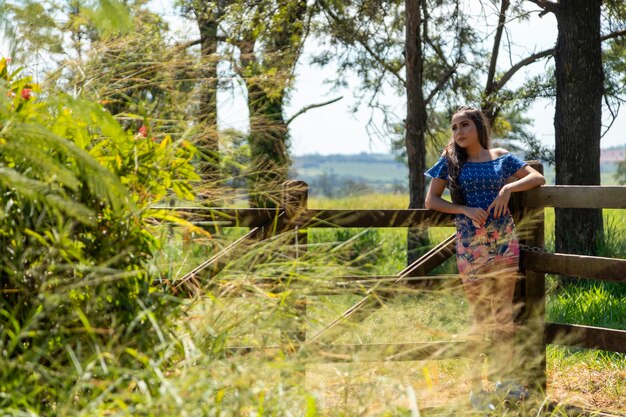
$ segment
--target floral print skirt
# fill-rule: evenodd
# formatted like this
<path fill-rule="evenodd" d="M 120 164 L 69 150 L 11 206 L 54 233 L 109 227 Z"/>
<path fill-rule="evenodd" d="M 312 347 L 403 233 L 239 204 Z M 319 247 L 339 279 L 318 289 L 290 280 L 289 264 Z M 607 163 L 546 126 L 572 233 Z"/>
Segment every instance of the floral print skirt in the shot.
<path fill-rule="evenodd" d="M 468 217 L 463 216 L 456 219 L 456 257 L 459 273 L 464 282 L 477 280 L 482 276 L 495 276 L 499 273 L 516 273 L 519 262 L 519 245 L 513 220 L 509 214 L 496 219 L 490 216 L 482 228 L 476 228 Z"/>

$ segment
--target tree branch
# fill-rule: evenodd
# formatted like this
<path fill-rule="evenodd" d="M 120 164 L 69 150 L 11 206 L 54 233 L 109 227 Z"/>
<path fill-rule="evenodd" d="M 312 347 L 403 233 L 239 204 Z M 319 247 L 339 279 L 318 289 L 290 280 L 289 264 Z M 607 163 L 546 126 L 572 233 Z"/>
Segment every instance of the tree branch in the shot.
<path fill-rule="evenodd" d="M 325 106 L 336 102 L 342 99 L 344 97 L 342 96 L 339 97 L 326 102 L 315 104 L 310 105 L 303 108 L 290 117 L 285 123 L 287 126 L 297 117 L 305 113 L 309 110 L 316 108 Z"/>
<path fill-rule="evenodd" d="M 192 40 L 185 42 L 178 43 L 174 45 L 175 50 L 184 50 L 193 46 L 201 44 L 205 39 L 206 38 L 200 38 L 198 39 Z M 224 36 L 215 36 L 216 40 L 221 41 L 226 41 L 227 38 Z"/>
<path fill-rule="evenodd" d="M 604 36 L 600 37 L 601 41 L 609 40 L 612 39 L 623 36 L 626 36 L 626 30 L 622 30 L 624 31 L 613 32 Z"/>
<path fill-rule="evenodd" d="M 403 79 L 396 69 L 392 67 L 378 54 L 374 51 L 364 38 L 368 38 L 361 33 L 355 28 L 353 35 L 355 41 L 359 43 L 371 57 L 387 71 L 397 78 L 402 85 L 406 87 L 406 80 Z M 319 5 L 330 18 L 335 22 L 339 24 L 344 24 L 348 27 L 352 27 L 353 23 L 349 21 L 346 25 L 346 20 L 332 11 L 325 1 L 320 1 Z"/>
<path fill-rule="evenodd" d="M 544 11 L 540 12 L 539 17 L 543 17 L 546 14 L 551 12 L 552 13 L 557 14 L 559 10 L 559 4 L 555 2 L 546 0 L 527 0 L 537 5 L 543 9 L 543 10 Z"/>
<path fill-rule="evenodd" d="M 518 70 L 539 60 L 542 58 L 553 55 L 556 49 L 552 47 L 551 49 L 540 52 L 532 55 L 524 59 L 516 64 L 507 71 L 494 85 L 492 91 L 499 91 Z"/>
<path fill-rule="evenodd" d="M 458 69 L 454 66 L 451 66 L 448 70 L 448 71 L 439 81 L 435 87 L 429 94 L 427 98 L 425 100 L 425 105 L 429 105 L 434 96 L 439 92 L 452 76 L 456 73 L 456 69 Z"/>
<path fill-rule="evenodd" d="M 497 91 L 501 89 L 516 72 L 525 66 L 533 63 L 545 57 L 550 56 L 554 54 L 556 50 L 555 48 L 552 48 L 532 55 L 524 59 L 516 64 L 507 71 L 494 85 L 493 91 Z M 600 38 L 601 41 L 604 41 L 624 36 L 626 36 L 626 30 L 623 31 L 613 32 L 609 34 L 605 35 Z"/>
<path fill-rule="evenodd" d="M 509 0 L 502 0 L 501 9 L 500 9 L 498 25 L 495 36 L 493 46 L 487 79 L 485 90 L 487 96 L 493 91 L 495 78 L 496 67 L 501 40 L 503 31 L 505 27 L 506 15 L 507 10 L 510 4 Z"/>

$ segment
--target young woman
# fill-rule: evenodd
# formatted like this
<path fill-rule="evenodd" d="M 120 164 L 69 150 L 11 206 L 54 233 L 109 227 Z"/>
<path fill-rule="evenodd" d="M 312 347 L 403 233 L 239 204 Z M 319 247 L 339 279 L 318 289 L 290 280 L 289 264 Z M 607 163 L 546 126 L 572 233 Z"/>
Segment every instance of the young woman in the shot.
<path fill-rule="evenodd" d="M 513 296 L 519 261 L 519 247 L 513 220 L 509 212 L 508 203 L 512 192 L 524 191 L 545 184 L 545 178 L 526 163 L 504 149 L 490 148 L 489 125 L 480 110 L 462 106 L 451 118 L 452 137 L 436 164 L 425 173 L 432 178 L 425 204 L 427 208 L 446 213 L 456 214 L 456 260 L 466 294 L 471 307 L 474 322 L 470 334 L 480 339 L 491 333 L 503 351 L 512 356 L 514 331 L 513 314 Z M 474 368 L 470 400 L 476 408 L 492 408 L 491 395 L 483 389 L 481 373 Z M 525 398 L 529 392 L 507 375 L 501 375 L 505 378 L 496 383 L 496 393 L 509 398 Z M 441 197 L 446 187 L 450 189 L 452 203 Z M 500 363 L 510 364 L 514 358 L 501 358 Z"/>

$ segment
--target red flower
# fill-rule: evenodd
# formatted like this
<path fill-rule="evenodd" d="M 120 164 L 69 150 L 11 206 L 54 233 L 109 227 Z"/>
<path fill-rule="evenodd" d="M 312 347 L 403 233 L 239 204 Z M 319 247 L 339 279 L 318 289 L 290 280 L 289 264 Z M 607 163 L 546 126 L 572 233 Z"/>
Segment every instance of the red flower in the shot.
<path fill-rule="evenodd" d="M 146 126 L 144 125 L 142 125 L 138 130 L 138 132 L 141 136 L 146 137 L 148 136 L 148 130 Z"/>
<path fill-rule="evenodd" d="M 29 100 L 31 97 L 32 93 L 32 89 L 28 88 L 25 88 L 21 90 L 21 97 L 25 100 Z"/>

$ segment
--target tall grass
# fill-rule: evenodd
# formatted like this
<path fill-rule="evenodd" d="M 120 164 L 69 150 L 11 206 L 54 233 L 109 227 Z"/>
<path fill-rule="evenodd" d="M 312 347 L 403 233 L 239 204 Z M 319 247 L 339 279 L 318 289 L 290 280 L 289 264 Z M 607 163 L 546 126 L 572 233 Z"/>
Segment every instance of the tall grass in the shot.
<path fill-rule="evenodd" d="M 296 258 L 286 236 L 272 238 L 261 243 L 252 242 L 236 249 L 224 262 L 220 273 L 202 276 L 204 296 L 181 301 L 176 327 L 171 331 L 171 361 L 164 380 L 178 397 L 166 390 L 161 395 L 142 400 L 135 407 L 153 408 L 161 413 L 197 411 L 206 415 L 278 415 L 345 416 L 367 415 L 414 416 L 416 408 L 431 415 L 473 415 L 466 400 L 469 390 L 467 361 L 463 359 L 433 361 L 320 363 L 299 351 L 291 352 L 302 316 L 297 301 L 306 296 L 306 325 L 309 338 L 364 297 L 366 288 L 347 291 L 336 285 L 336 278 L 347 275 L 392 275 L 406 266 L 406 229 L 328 229 L 309 229 L 308 250 Z M 383 306 L 360 323 L 348 327 L 335 343 L 384 343 L 419 342 L 462 338 L 469 325 L 469 307 L 461 288 L 455 286 L 445 290 L 419 290 L 403 288 L 394 297 L 382 300 Z M 563 379 L 572 371 L 579 375 L 601 374 L 613 381 L 601 395 L 603 408 L 620 410 L 623 388 L 618 378 L 625 366 L 621 355 L 550 346 L 548 350 L 549 396 L 575 403 L 568 395 L 579 387 L 572 379 Z M 607 313 L 622 302 L 619 289 L 580 286 L 578 293 L 557 292 L 549 276 L 548 320 L 578 323 L 581 318 L 595 315 L 597 320 L 585 323 L 611 327 L 619 320 L 622 309 Z M 245 229 L 218 228 L 211 238 L 179 234 L 176 229 L 162 236 L 168 241 L 155 264 L 166 279 L 174 281 L 243 234 Z M 310 199 L 310 208 L 404 208 L 408 204 L 405 195 L 369 195 L 342 199 Z M 498 410 L 493 415 L 510 415 L 515 412 L 536 415 L 566 415 L 563 406 L 549 411 L 540 401 L 523 410 Z M 429 232 L 433 245 L 451 233 L 453 228 L 432 228 Z M 608 224 L 615 223 L 615 231 L 607 235 L 617 238 L 623 229 L 616 214 L 607 211 Z M 546 210 L 546 240 L 548 249 L 552 244 L 553 214 Z M 244 355 L 232 352 L 233 346 L 266 347 Z M 456 268 L 452 259 L 438 273 L 454 273 Z M 324 290 L 329 295 L 317 295 L 318 290 Z M 577 402 L 589 406 L 590 401 Z"/>
<path fill-rule="evenodd" d="M 555 322 L 589 325 L 619 329 L 626 329 L 626 289 L 623 284 L 595 281 L 583 280 L 577 285 L 557 289 L 555 277 L 547 275 L 547 320 Z M 558 399 L 567 399 L 570 394 L 559 384 L 569 385 L 575 393 L 577 384 L 572 382 L 573 378 L 563 378 L 568 375 L 567 369 L 578 369 L 576 374 L 587 375 L 589 369 L 611 375 L 613 369 L 624 369 L 625 355 L 594 350 L 577 349 L 558 346 L 548 346 L 548 359 L 549 373 L 554 379 L 553 390 Z M 605 234 L 600 246 L 601 256 L 623 258 L 626 254 L 626 221 L 619 210 L 604 210 Z M 378 263 L 381 267 L 381 272 L 390 273 L 393 267 L 403 266 L 406 262 L 405 251 L 406 235 L 403 229 L 379 229 L 377 235 L 382 256 Z M 404 196 L 366 195 L 342 199 L 312 200 L 310 205 L 317 208 L 406 208 L 407 202 Z M 609 384 L 610 389 L 597 388 L 594 401 L 599 401 L 609 409 L 622 409 L 618 400 L 625 391 L 620 379 L 613 375 L 614 383 Z M 545 209 L 545 241 L 547 251 L 554 251 L 554 209 Z M 428 231 L 434 244 L 454 230 L 449 228 L 434 228 Z M 400 322 L 395 315 L 389 314 L 390 322 L 378 321 L 382 328 L 394 327 Z M 310 231 L 331 240 L 338 237 L 332 229 L 325 231 Z M 406 306 L 394 300 L 387 311 L 406 310 Z M 433 312 L 431 307 L 413 302 L 422 311 Z M 447 262 L 445 273 L 455 270 L 454 262 Z M 460 306 L 462 302 L 462 295 L 456 299 Z M 449 311 L 442 307 L 436 311 Z M 409 332 L 401 332 L 403 336 Z"/>
<path fill-rule="evenodd" d="M 183 228 L 162 226 L 156 236 L 163 242 L 150 267 L 162 279 L 152 292 L 164 302 L 145 307 L 135 326 L 147 341 L 140 349 L 115 336 L 92 347 L 89 337 L 77 337 L 79 349 L 89 345 L 95 355 L 82 355 L 67 348 L 62 352 L 73 364 L 71 369 L 62 369 L 46 377 L 62 380 L 56 402 L 37 408 L 19 406 L 27 403 L 15 397 L 2 412 L 8 415 L 121 416 L 359 416 L 474 415 L 466 399 L 470 390 L 467 359 L 371 362 L 349 355 L 338 357 L 329 350 L 301 350 L 297 336 L 305 320 L 309 338 L 365 296 L 368 289 L 355 284 L 348 290 L 336 282 L 344 275 L 393 275 L 405 266 L 406 229 L 310 229 L 308 250 L 295 256 L 291 233 L 242 244 L 221 260 L 220 270 L 210 269 L 195 278 L 198 293 L 182 293 L 174 288 L 184 274 L 237 239 L 246 229 L 213 227 L 212 236 L 188 234 Z M 438 289 L 398 288 L 393 297 L 379 299 L 382 306 L 361 322 L 350 327 L 333 343 L 404 343 L 463 339 L 470 323 L 469 306 L 460 286 Z M 626 361 L 621 355 L 552 346 L 548 348 L 549 398 L 591 407 L 622 412 Z M 548 316 L 550 320 L 623 328 L 624 294 L 619 287 L 595 287 L 589 283 L 563 292 L 549 285 Z M 310 207 L 399 208 L 406 206 L 404 196 L 371 196 L 336 201 L 311 201 Z M 543 397 L 519 407 L 499 408 L 491 415 L 566 416 L 563 405 L 549 410 Z M 36 387 L 37 362 L 24 356 L 15 365 L 15 383 Z M 431 229 L 433 244 L 451 233 L 450 228 Z M 16 332 L 10 325 L 0 323 L 2 333 Z M 572 393 L 593 397 L 591 401 L 568 397 Z M 486 381 L 493 363 L 489 362 L 482 367 Z M 24 390 L 4 391 L 1 395 L 24 395 Z M 338 358 L 346 363 L 324 363 Z M 301 299 L 307 300 L 305 317 Z M 454 272 L 453 262 L 445 267 Z M 16 330 L 27 335 L 28 329 Z M 618 236 L 622 226 L 611 236 Z"/>

